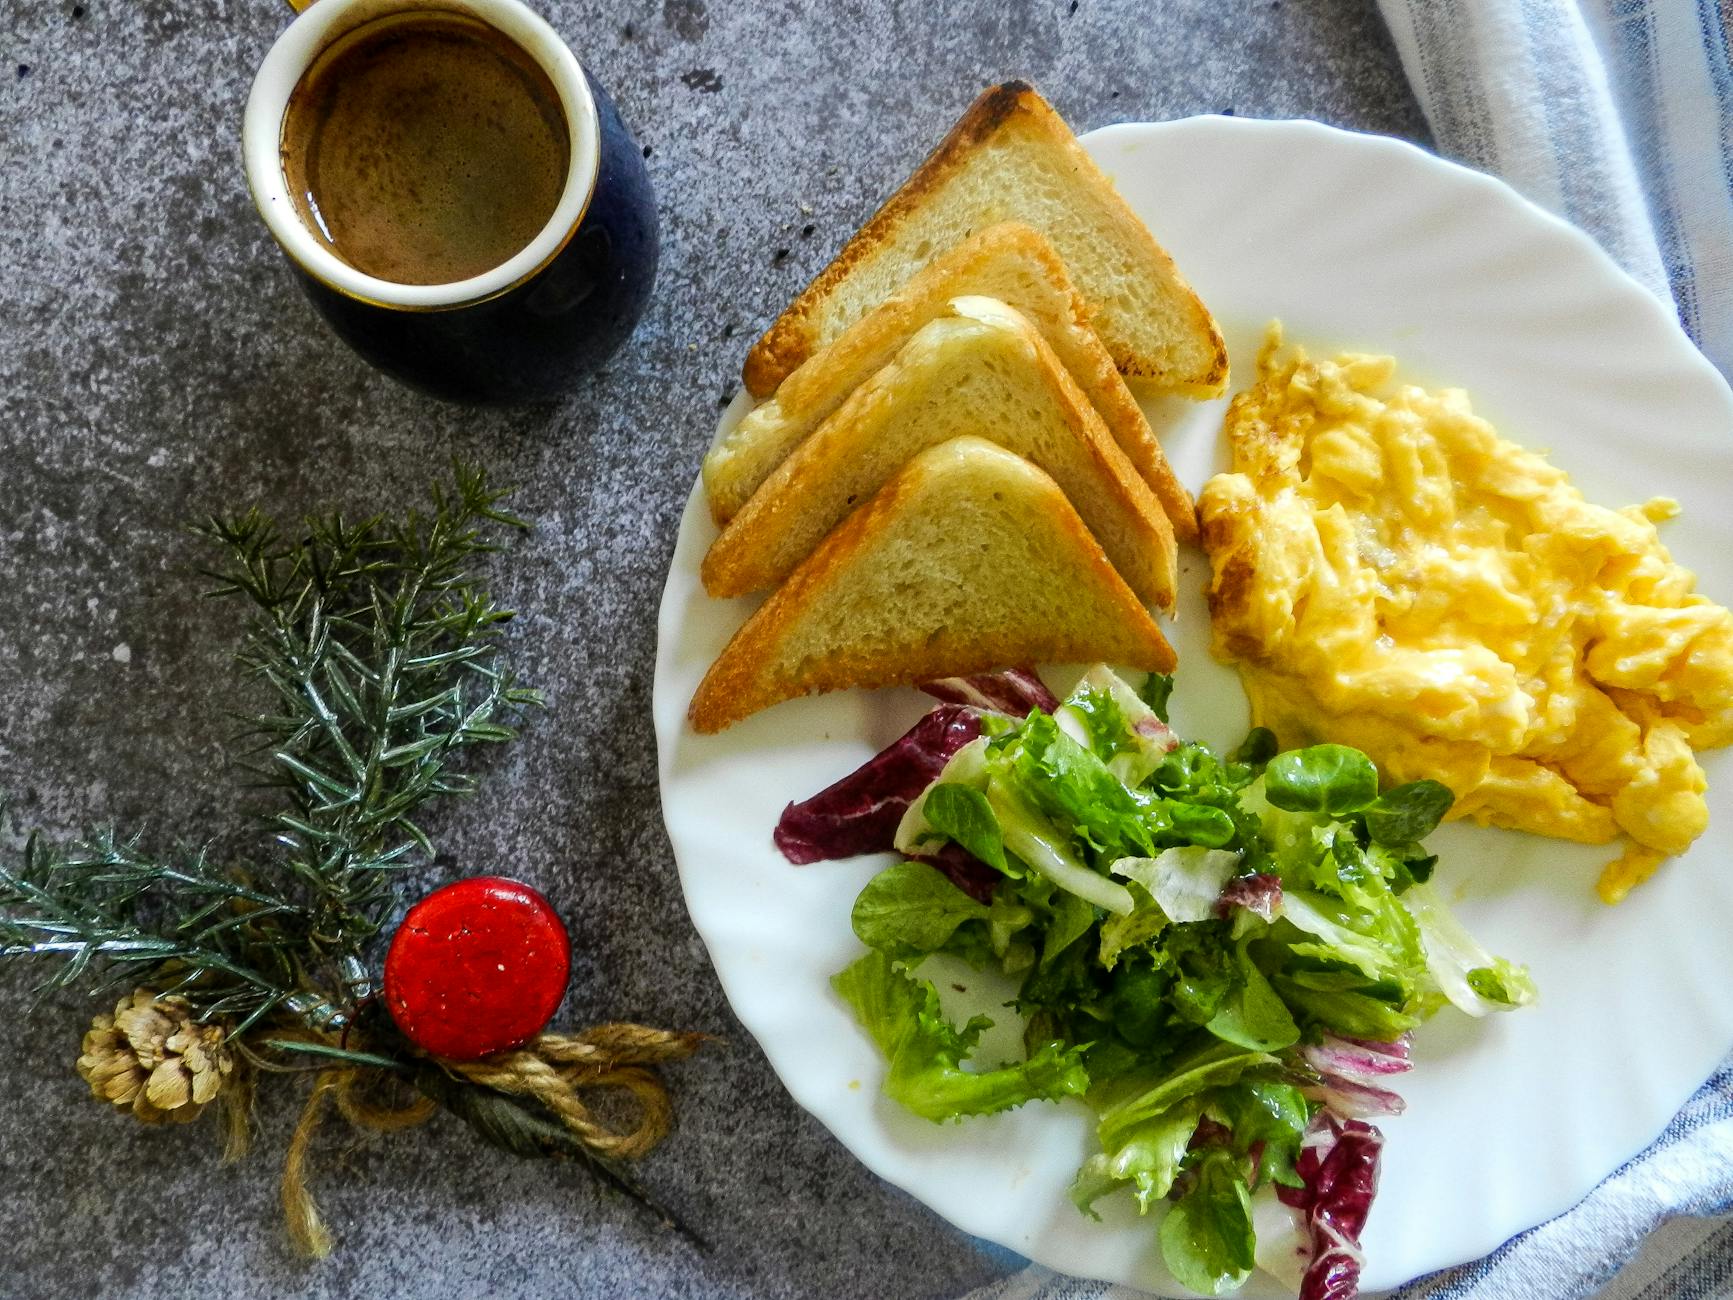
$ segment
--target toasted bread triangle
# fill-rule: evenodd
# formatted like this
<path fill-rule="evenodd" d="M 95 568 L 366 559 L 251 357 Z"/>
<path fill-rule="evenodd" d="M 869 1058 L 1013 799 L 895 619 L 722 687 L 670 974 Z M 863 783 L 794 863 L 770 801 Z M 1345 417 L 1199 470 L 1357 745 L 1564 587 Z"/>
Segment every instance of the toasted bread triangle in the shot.
<path fill-rule="evenodd" d="M 839 526 L 733 637 L 700 684 L 688 712 L 696 731 L 714 733 L 776 702 L 820 691 L 914 683 L 1029 663 L 1111 662 L 1152 671 L 1171 672 L 1176 656 L 1147 612 L 1124 583 L 1053 480 L 1030 463 L 986 440 L 962 437 L 918 454 L 871 500 Z"/>
<path fill-rule="evenodd" d="M 1225 387 L 1229 365 L 1222 337 L 1208 310 L 1051 106 L 1027 84 L 1015 81 L 984 91 L 937 148 L 772 325 L 747 356 L 742 374 L 749 392 L 763 399 L 812 355 L 872 310 L 938 254 L 987 226 L 1008 220 L 1024 221 L 1051 239 L 1095 314 L 1095 329 L 1134 390 L 1215 397 Z"/>
<path fill-rule="evenodd" d="M 782 460 L 859 386 L 889 361 L 914 332 L 935 317 L 947 314 L 949 300 L 963 294 L 997 298 L 1029 318 L 1102 418 L 1110 433 L 1154 492 L 1180 542 L 1198 540 L 1194 502 L 1174 474 L 1137 403 L 1090 324 L 1090 314 L 1050 241 L 1025 224 L 1003 223 L 977 233 L 933 262 L 878 307 L 812 356 L 782 382 L 774 395 L 719 437 L 704 461 L 704 482 L 713 517 L 720 527 L 730 521 Z"/>
<path fill-rule="evenodd" d="M 877 492 L 905 462 L 921 451 L 963 434 L 987 438 L 1032 461 L 1054 478 L 1132 589 L 1148 603 L 1171 609 L 1175 591 L 1176 547 L 1166 514 L 1052 351 L 1026 318 L 994 299 L 956 298 L 947 315 L 922 326 L 891 362 L 868 379 L 782 463 L 721 534 L 705 558 L 700 575 L 711 595 L 732 596 L 772 586 L 784 579 L 854 507 Z"/>

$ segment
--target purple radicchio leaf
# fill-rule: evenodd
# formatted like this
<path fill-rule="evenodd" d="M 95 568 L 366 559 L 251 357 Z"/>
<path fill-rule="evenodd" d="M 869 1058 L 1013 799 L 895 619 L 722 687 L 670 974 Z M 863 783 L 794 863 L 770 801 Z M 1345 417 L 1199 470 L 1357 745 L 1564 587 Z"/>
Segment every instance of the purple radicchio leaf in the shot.
<path fill-rule="evenodd" d="M 1035 708 L 1051 713 L 1059 707 L 1059 702 L 1032 669 L 1008 669 L 976 676 L 939 679 L 923 684 L 920 690 L 946 703 L 969 705 L 1022 718 Z"/>
<path fill-rule="evenodd" d="M 1205 1115 L 1200 1117 L 1187 1146 L 1187 1150 L 1195 1150 L 1211 1146 L 1220 1146 L 1229 1144 L 1233 1137 L 1232 1131 L 1225 1125 Z"/>
<path fill-rule="evenodd" d="M 1282 890 L 1279 878 L 1270 872 L 1231 878 L 1225 885 L 1216 904 L 1216 914 L 1226 920 L 1231 914 L 1232 908 L 1237 906 L 1252 912 L 1267 922 L 1273 921 L 1279 913 L 1282 901 Z"/>
<path fill-rule="evenodd" d="M 1322 1102 L 1330 1110 L 1343 1118 L 1365 1118 L 1401 1114 L 1406 1102 L 1387 1085 L 1411 1067 L 1407 1034 L 1388 1043 L 1326 1035 L 1319 1044 L 1301 1046 L 1299 1054 L 1318 1076 L 1318 1082 L 1301 1089 L 1311 1099 Z"/>
<path fill-rule="evenodd" d="M 946 703 L 933 709 L 900 738 L 856 770 L 805 801 L 788 804 L 773 834 L 776 845 L 790 862 L 802 864 L 892 850 L 895 832 L 910 803 L 938 778 L 950 757 L 981 734 L 980 710 Z"/>
<path fill-rule="evenodd" d="M 1132 724 L 1133 730 L 1141 736 L 1152 746 L 1165 751 L 1171 751 L 1179 746 L 1180 740 L 1177 733 L 1152 712 L 1146 715 L 1138 717 Z"/>
<path fill-rule="evenodd" d="M 1355 1300 L 1363 1261 L 1359 1243 L 1377 1187 L 1383 1137 L 1375 1127 L 1355 1119 L 1341 1120 L 1326 1110 L 1314 1115 L 1294 1166 L 1304 1185 L 1298 1188 L 1277 1187 L 1280 1201 L 1303 1213 L 1311 1254 L 1299 1289 L 1299 1300 Z"/>
<path fill-rule="evenodd" d="M 930 853 L 915 855 L 913 860 L 923 862 L 937 869 L 968 896 L 983 904 L 991 903 L 995 889 L 1005 878 L 1002 874 L 976 857 L 954 841 L 944 841 Z"/>

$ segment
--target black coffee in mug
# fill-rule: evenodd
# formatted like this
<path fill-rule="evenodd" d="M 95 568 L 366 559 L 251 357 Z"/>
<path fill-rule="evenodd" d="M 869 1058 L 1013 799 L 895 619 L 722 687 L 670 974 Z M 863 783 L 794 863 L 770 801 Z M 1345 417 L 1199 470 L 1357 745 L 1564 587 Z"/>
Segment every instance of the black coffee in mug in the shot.
<path fill-rule="evenodd" d="M 534 400 L 570 389 L 628 338 L 649 300 L 658 258 L 656 209 L 643 155 L 602 88 L 548 24 L 520 0 L 311 0 L 266 56 L 248 100 L 242 147 L 255 203 L 316 308 L 344 341 L 390 375 L 437 396 L 476 403 Z"/>
<path fill-rule="evenodd" d="M 559 96 L 548 77 L 520 48 L 487 25 L 452 13 L 405 14 L 362 28 L 324 53 L 291 97 L 282 127 L 282 165 L 301 218 L 350 266 L 386 281 L 420 285 L 452 283 L 483 274 L 525 248 L 553 215 L 566 181 L 570 143 Z"/>

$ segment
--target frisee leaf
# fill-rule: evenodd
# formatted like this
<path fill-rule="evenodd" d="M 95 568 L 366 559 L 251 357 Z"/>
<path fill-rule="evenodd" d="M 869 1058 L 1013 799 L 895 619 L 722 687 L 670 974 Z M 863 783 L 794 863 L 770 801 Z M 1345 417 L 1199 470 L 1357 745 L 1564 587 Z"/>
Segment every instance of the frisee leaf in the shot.
<path fill-rule="evenodd" d="M 1080 1049 L 1048 1042 L 1023 1062 L 974 1073 L 963 1068 L 982 1032 L 992 1025 L 985 1017 L 975 1017 L 959 1030 L 943 1016 L 933 984 L 903 974 L 883 953 L 870 952 L 833 977 L 832 984 L 889 1061 L 883 1092 L 915 1114 L 937 1122 L 1013 1108 L 1031 1100 L 1052 1100 L 1081 1094 L 1089 1085 Z"/>

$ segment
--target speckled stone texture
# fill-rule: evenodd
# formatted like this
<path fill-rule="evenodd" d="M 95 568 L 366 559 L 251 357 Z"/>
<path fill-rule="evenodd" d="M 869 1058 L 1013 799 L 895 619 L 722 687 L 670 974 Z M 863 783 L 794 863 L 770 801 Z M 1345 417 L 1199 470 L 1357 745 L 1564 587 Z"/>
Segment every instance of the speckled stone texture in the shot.
<path fill-rule="evenodd" d="M 0 1296 L 641 1296 L 894 1298 L 951 1296 L 1013 1267 L 869 1174 L 788 1098 L 730 1012 L 684 910 L 659 811 L 649 705 L 657 602 L 680 510 L 749 338 L 812 275 L 986 83 L 1019 74 L 1037 82 L 1077 128 L 1230 109 L 1424 138 L 1424 126 L 1370 0 L 922 0 L 918 3 L 541 0 L 541 7 L 615 97 L 648 153 L 663 225 L 663 268 L 654 303 L 627 350 L 567 402 L 511 412 L 474 412 L 419 398 L 372 372 L 334 341 L 297 291 L 252 209 L 239 166 L 238 125 L 252 72 L 289 17 L 269 0 L 0 0 L 0 782 L 11 803 L 6 845 L 29 825 L 60 835 L 111 817 L 160 843 L 201 838 L 232 819 L 221 751 L 231 611 L 196 599 L 198 548 L 180 526 L 198 512 L 259 501 L 280 512 L 407 505 L 452 454 L 482 459 L 523 488 L 517 505 L 540 526 L 499 565 L 498 589 L 525 614 L 511 634 L 527 678 L 548 688 L 553 709 L 489 771 L 484 795 L 437 818 L 441 858 L 424 883 L 482 869 L 517 875 L 543 888 L 569 921 L 577 957 L 567 1020 L 628 1017 L 707 1030 L 720 1041 L 675 1073 L 680 1127 L 644 1174 L 716 1239 L 707 1258 L 660 1234 L 572 1170 L 520 1164 L 479 1145 L 451 1121 L 381 1140 L 329 1128 L 316 1153 L 316 1188 L 340 1238 L 335 1258 L 312 1267 L 289 1255 L 274 1185 L 296 1087 L 270 1087 L 254 1155 L 221 1168 L 211 1125 L 152 1132 L 96 1107 L 71 1069 L 89 1004 L 53 999 L 26 1016 L 23 972 L 1 976 Z"/>

